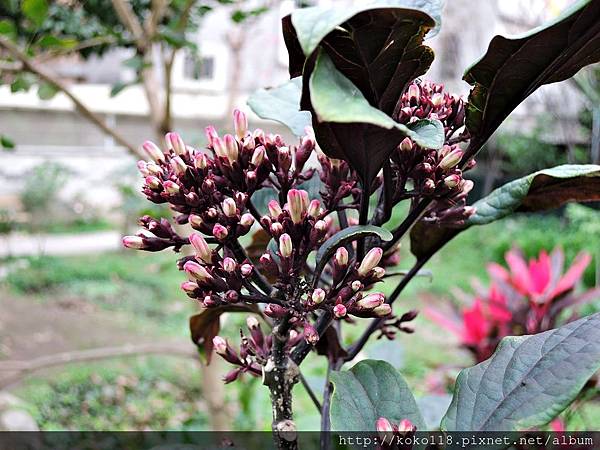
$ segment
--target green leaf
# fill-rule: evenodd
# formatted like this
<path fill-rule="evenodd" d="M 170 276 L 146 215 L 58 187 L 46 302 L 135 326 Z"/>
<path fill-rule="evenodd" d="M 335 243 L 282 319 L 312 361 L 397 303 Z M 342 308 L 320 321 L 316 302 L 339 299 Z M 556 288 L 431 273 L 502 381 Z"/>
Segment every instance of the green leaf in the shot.
<path fill-rule="evenodd" d="M 468 220 L 468 225 L 482 225 L 498 220 L 516 211 L 530 212 L 556 208 L 568 202 L 600 201 L 600 165 L 562 165 L 549 169 L 545 169 L 508 183 L 496 189 L 486 197 L 478 201 L 473 205 L 476 209 L 476 213 Z"/>
<path fill-rule="evenodd" d="M 561 81 L 572 77 L 581 67 L 600 61 L 600 21 L 598 21 L 598 5 L 596 1 L 582 0 L 548 25 L 534 29 L 523 35 L 511 39 L 501 36 L 494 37 L 485 55 L 465 73 L 464 80 L 474 86 L 469 98 L 467 109 L 467 127 L 472 137 L 470 150 L 466 157 L 474 155 L 511 112 L 524 100 L 542 85 Z"/>
<path fill-rule="evenodd" d="M 476 210 L 475 214 L 468 220 L 463 227 L 449 228 L 418 222 L 410 232 L 411 244 L 411 252 L 419 259 L 427 259 L 462 231 L 473 225 L 480 225 L 487 224 L 507 216 L 514 212 L 531 212 L 556 208 L 570 202 L 584 202 L 600 200 L 600 165 L 563 165 L 539 171 L 522 178 L 510 182 L 496 189 L 486 197 L 473 204 Z"/>
<path fill-rule="evenodd" d="M 359 239 L 371 236 L 375 236 L 384 241 L 390 241 L 394 237 L 389 231 L 382 228 L 371 225 L 356 225 L 345 228 L 336 233 L 324 242 L 319 249 L 316 256 L 316 261 L 315 274 L 320 274 L 323 270 L 338 248 Z"/>
<path fill-rule="evenodd" d="M 53 98 L 57 93 L 58 92 L 57 88 L 53 85 L 48 83 L 41 83 L 38 88 L 38 97 L 43 100 L 49 100 Z"/>
<path fill-rule="evenodd" d="M 252 110 L 260 117 L 264 119 L 277 121 L 285 125 L 297 136 L 303 136 L 305 133 L 305 128 L 311 125 L 311 116 L 309 111 L 300 111 L 300 103 L 302 84 L 301 78 L 297 77 L 278 87 L 267 89 L 261 89 L 252 94 L 249 98 L 247 103 Z"/>
<path fill-rule="evenodd" d="M 572 402 L 586 382 L 600 367 L 600 312 L 561 327 L 532 336 L 509 337 L 503 339 L 494 354 L 487 360 L 473 367 L 463 370 L 458 376 L 453 400 L 441 424 L 443 430 L 452 431 L 518 431 L 540 426 L 552 420 Z"/>
<path fill-rule="evenodd" d="M 23 0 L 22 7 L 22 11 L 24 15 L 34 23 L 39 28 L 44 22 L 47 16 L 48 10 L 48 4 L 46 0 Z"/>
<path fill-rule="evenodd" d="M 422 120 L 407 126 L 398 123 L 383 112 L 371 106 L 356 86 L 336 69 L 328 55 L 320 51 L 316 60 L 314 69 L 310 78 L 310 108 L 313 112 L 313 125 L 318 142 L 325 153 L 330 157 L 346 160 L 359 174 L 364 182 L 369 185 L 402 139 L 407 136 L 424 148 L 441 148 L 444 141 L 443 125 L 437 120 Z"/>
<path fill-rule="evenodd" d="M 345 431 L 362 432 L 375 431 L 375 424 L 378 418 L 384 417 L 395 423 L 407 418 L 420 430 L 425 430 L 425 424 L 411 391 L 403 378 L 397 370 L 387 362 L 374 360 L 365 360 L 358 363 L 348 371 L 332 372 L 331 379 L 334 386 L 330 409 L 332 431 Z"/>
<path fill-rule="evenodd" d="M 11 150 L 15 148 L 15 143 L 8 137 L 6 135 L 0 134 L 0 146 L 5 150 Z"/>
<path fill-rule="evenodd" d="M 120 81 L 111 86 L 110 97 L 114 97 L 116 96 L 125 89 L 133 85 L 138 81 L 136 80 L 132 82 L 124 82 Z"/>
<path fill-rule="evenodd" d="M 15 25 L 13 21 L 6 19 L 2 19 L 4 20 L 0 20 L 0 34 L 8 36 L 12 38 L 16 37 L 16 29 Z"/>
<path fill-rule="evenodd" d="M 59 38 L 55 36 L 51 35 L 44 35 L 37 43 L 40 47 L 45 48 L 52 48 L 56 47 L 66 49 L 75 47 L 78 44 L 76 39 L 63 38 Z"/>

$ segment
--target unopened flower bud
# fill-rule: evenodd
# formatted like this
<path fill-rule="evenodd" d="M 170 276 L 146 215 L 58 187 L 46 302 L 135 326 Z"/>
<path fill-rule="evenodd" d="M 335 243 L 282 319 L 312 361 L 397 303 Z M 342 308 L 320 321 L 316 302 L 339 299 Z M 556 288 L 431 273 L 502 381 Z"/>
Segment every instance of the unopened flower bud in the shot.
<path fill-rule="evenodd" d="M 280 147 L 278 153 L 278 160 L 279 168 L 284 171 L 290 170 L 289 169 L 291 165 L 291 156 L 290 151 L 288 147 Z"/>
<path fill-rule="evenodd" d="M 188 220 L 190 224 L 193 228 L 198 228 L 202 226 L 203 222 L 202 218 L 200 216 L 193 214 L 191 214 L 188 219 Z"/>
<path fill-rule="evenodd" d="M 194 157 L 194 166 L 198 169 L 202 170 L 206 168 L 208 164 L 208 162 L 207 158 L 205 154 L 198 152 Z"/>
<path fill-rule="evenodd" d="M 327 229 L 327 224 L 324 220 L 320 220 L 315 223 L 314 228 L 317 231 L 321 233 L 325 232 Z"/>
<path fill-rule="evenodd" d="M 211 207 L 207 210 L 207 214 L 210 219 L 215 219 L 216 217 L 217 219 L 218 213 L 216 209 Z"/>
<path fill-rule="evenodd" d="M 206 295 L 208 296 L 205 296 L 202 302 L 203 305 L 208 308 L 215 306 L 217 303 L 210 295 Z"/>
<path fill-rule="evenodd" d="M 334 316 L 337 318 L 341 318 L 345 316 L 346 316 L 347 310 L 346 308 L 342 303 L 335 305 L 333 309 Z"/>
<path fill-rule="evenodd" d="M 368 295 L 361 299 L 356 303 L 358 307 L 366 309 L 372 309 L 377 307 L 383 304 L 385 300 L 385 296 L 381 293 L 373 293 Z"/>
<path fill-rule="evenodd" d="M 168 180 L 163 183 L 163 186 L 166 192 L 173 195 L 179 193 L 180 189 L 179 185 L 170 180 Z"/>
<path fill-rule="evenodd" d="M 221 158 L 228 158 L 227 153 L 226 147 L 224 142 L 221 138 L 217 136 L 213 141 L 212 144 L 213 149 L 216 155 L 217 156 Z"/>
<path fill-rule="evenodd" d="M 423 186 L 423 191 L 426 193 L 432 193 L 434 190 L 435 192 L 436 185 L 434 181 L 430 178 L 428 178 L 424 181 Z"/>
<path fill-rule="evenodd" d="M 325 298 L 326 294 L 324 290 L 320 288 L 316 288 L 313 292 L 311 296 L 311 299 L 314 304 L 319 304 L 323 302 Z"/>
<path fill-rule="evenodd" d="M 398 432 L 401 433 L 411 432 L 415 430 L 416 428 L 412 422 L 408 419 L 407 420 L 406 418 L 401 420 L 398 426 Z"/>
<path fill-rule="evenodd" d="M 400 146 L 399 146 L 401 151 L 411 151 L 413 147 L 413 144 L 411 139 L 407 137 L 401 142 Z"/>
<path fill-rule="evenodd" d="M 183 160 L 178 156 L 176 156 L 170 160 L 170 164 L 174 171 L 177 176 L 179 177 L 183 176 L 186 172 L 187 170 L 187 166 Z"/>
<path fill-rule="evenodd" d="M 318 217 L 321 213 L 321 205 L 319 201 L 315 199 L 310 202 L 310 203 L 308 207 L 307 214 L 312 217 L 314 218 Z"/>
<path fill-rule="evenodd" d="M 364 287 L 362 283 L 360 281 L 356 280 L 351 283 L 351 288 L 354 292 L 358 292 L 359 291 Z"/>
<path fill-rule="evenodd" d="M 375 247 L 368 252 L 363 259 L 358 269 L 358 274 L 361 276 L 366 276 L 372 269 L 378 265 L 380 261 L 383 254 L 383 250 L 379 247 Z"/>
<path fill-rule="evenodd" d="M 176 155 L 183 155 L 186 151 L 186 147 L 181 137 L 177 133 L 172 132 L 165 134 L 165 140 L 168 148 L 172 148 Z"/>
<path fill-rule="evenodd" d="M 228 217 L 233 217 L 236 215 L 237 211 L 237 207 L 235 201 L 231 198 L 226 198 L 222 203 L 222 207 L 224 214 Z"/>
<path fill-rule="evenodd" d="M 186 281 L 182 283 L 181 284 L 181 289 L 188 294 L 192 294 L 200 287 L 194 282 L 190 281 Z"/>
<path fill-rule="evenodd" d="M 236 267 L 236 261 L 229 257 L 225 257 L 227 258 L 224 258 L 222 263 L 223 265 L 223 269 L 227 272 L 231 273 L 235 271 Z"/>
<path fill-rule="evenodd" d="M 378 433 L 381 439 L 385 439 L 392 436 L 394 430 L 392 425 L 389 420 L 381 416 L 376 422 L 375 426 Z"/>
<path fill-rule="evenodd" d="M 451 188 L 457 187 L 461 180 L 460 176 L 455 174 L 444 178 L 444 183 L 446 187 Z"/>
<path fill-rule="evenodd" d="M 246 277 L 250 276 L 253 271 L 253 266 L 250 264 L 249 264 L 245 263 L 247 264 L 242 264 L 240 268 L 240 273 L 241 271 L 242 276 Z"/>
<path fill-rule="evenodd" d="M 420 96 L 420 90 L 419 86 L 415 83 L 414 83 L 409 86 L 408 90 L 407 94 L 408 92 L 409 101 L 415 100 L 418 101 Z"/>
<path fill-rule="evenodd" d="M 215 336 L 212 341 L 213 343 L 214 349 L 217 354 L 224 355 L 227 353 L 227 344 L 226 340 L 219 336 Z"/>
<path fill-rule="evenodd" d="M 135 249 L 143 249 L 145 246 L 142 237 L 136 236 L 125 236 L 122 240 L 123 244 L 126 248 Z"/>
<path fill-rule="evenodd" d="M 276 200 L 272 200 L 268 202 L 268 207 L 270 216 L 274 219 L 276 219 L 282 214 L 282 210 L 280 205 L 279 204 Z"/>
<path fill-rule="evenodd" d="M 248 329 L 253 330 L 257 329 L 259 326 L 259 321 L 253 316 L 249 316 L 246 318 L 246 322 Z"/>
<path fill-rule="evenodd" d="M 186 272 L 189 275 L 194 278 L 201 281 L 207 281 L 213 278 L 211 274 L 207 271 L 205 267 L 193 261 L 187 261 L 183 267 Z"/>
<path fill-rule="evenodd" d="M 280 249 L 281 256 L 287 258 L 291 256 L 293 251 L 293 246 L 291 238 L 286 232 L 279 237 L 279 251 Z"/>
<path fill-rule="evenodd" d="M 224 136 L 224 143 L 227 157 L 230 163 L 232 163 L 238 159 L 238 145 L 233 136 L 229 134 Z"/>
<path fill-rule="evenodd" d="M 234 119 L 234 127 L 236 135 L 240 140 L 244 138 L 248 131 L 248 122 L 246 114 L 239 109 L 235 109 L 233 113 Z"/>
<path fill-rule="evenodd" d="M 272 303 L 268 304 L 267 304 L 264 310 L 265 315 L 272 318 L 280 318 L 286 315 L 287 311 L 286 308 L 283 307 L 277 304 Z"/>
<path fill-rule="evenodd" d="M 373 309 L 373 314 L 374 312 L 376 316 L 381 317 L 385 317 L 391 314 L 392 312 L 392 308 L 389 304 L 385 303 L 384 303 L 379 306 Z"/>
<path fill-rule="evenodd" d="M 282 224 L 278 222 L 275 222 L 271 224 L 270 228 L 269 228 L 272 235 L 275 236 L 280 236 L 283 232 L 283 228 Z"/>
<path fill-rule="evenodd" d="M 142 160 L 141 160 L 137 162 L 137 167 L 142 176 L 146 177 L 150 175 L 150 173 L 147 168 L 147 162 Z"/>
<path fill-rule="evenodd" d="M 148 187 L 152 189 L 157 189 L 161 187 L 161 183 L 159 179 L 153 176 L 149 176 L 145 178 L 145 182 Z"/>
<path fill-rule="evenodd" d="M 304 325 L 304 337 L 307 343 L 314 345 L 319 341 L 319 335 L 317 331 L 314 326 L 307 322 L 305 322 Z"/>
<path fill-rule="evenodd" d="M 384 268 L 382 267 L 375 267 L 373 270 L 373 276 L 377 279 L 381 279 L 384 277 L 386 272 Z"/>
<path fill-rule="evenodd" d="M 439 163 L 439 167 L 445 170 L 455 167 L 460 161 L 463 155 L 462 151 L 458 149 L 455 149 L 445 156 Z"/>
<path fill-rule="evenodd" d="M 205 128 L 205 133 L 207 141 L 210 146 L 213 146 L 213 142 L 217 139 L 219 138 L 218 134 L 214 126 L 209 126 Z"/>
<path fill-rule="evenodd" d="M 228 231 L 227 228 L 222 225 L 218 223 L 214 225 L 212 232 L 214 237 L 219 240 L 222 241 L 226 239 L 228 235 Z"/>
<path fill-rule="evenodd" d="M 150 173 L 148 174 L 157 175 L 163 173 L 161 167 L 156 164 L 152 162 L 150 162 L 146 164 L 146 170 Z"/>
<path fill-rule="evenodd" d="M 246 213 L 241 216 L 240 221 L 240 225 L 241 225 L 248 228 L 252 226 L 255 220 L 251 213 Z"/>
<path fill-rule="evenodd" d="M 474 185 L 473 181 L 471 180 L 463 180 L 461 187 L 462 193 L 467 194 L 473 189 Z"/>
<path fill-rule="evenodd" d="M 162 161 L 164 161 L 164 155 L 163 153 L 157 145 L 150 141 L 145 141 L 142 146 L 145 151 L 149 156 L 152 159 L 157 162 Z"/>
<path fill-rule="evenodd" d="M 258 146 L 254 151 L 252 155 L 251 162 L 255 167 L 258 167 L 263 162 L 265 155 L 265 150 L 263 146 Z"/>
<path fill-rule="evenodd" d="M 346 267 L 347 266 L 349 257 L 347 249 L 345 247 L 341 247 L 336 250 L 335 256 L 335 260 L 338 266 L 342 268 Z"/>
<path fill-rule="evenodd" d="M 196 233 L 192 233 L 189 237 L 190 242 L 194 248 L 197 257 L 203 262 L 207 264 L 211 264 L 212 260 L 212 252 L 206 241 L 200 234 Z"/>
<path fill-rule="evenodd" d="M 444 95 L 440 93 L 436 93 L 431 96 L 431 103 L 436 107 L 441 106 L 444 102 Z"/>
<path fill-rule="evenodd" d="M 296 189 L 292 189 L 288 191 L 287 197 L 289 210 L 292 221 L 295 224 L 299 224 L 302 220 L 305 211 L 303 207 L 303 202 L 302 195 L 307 191 L 301 191 Z"/>

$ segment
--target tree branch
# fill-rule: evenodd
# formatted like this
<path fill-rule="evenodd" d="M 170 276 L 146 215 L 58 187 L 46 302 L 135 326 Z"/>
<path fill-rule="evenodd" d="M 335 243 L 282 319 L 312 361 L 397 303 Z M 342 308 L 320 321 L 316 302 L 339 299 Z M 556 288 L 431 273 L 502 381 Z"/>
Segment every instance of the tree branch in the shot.
<path fill-rule="evenodd" d="M 69 89 L 65 83 L 64 83 L 44 68 L 31 60 L 25 53 L 7 38 L 0 36 L 0 47 L 4 48 L 12 57 L 22 63 L 24 69 L 38 76 L 39 78 L 67 96 L 72 101 L 79 112 L 87 119 L 116 141 L 120 145 L 124 147 L 133 155 L 137 157 L 143 156 L 139 150 L 115 130 L 106 125 L 102 117 L 93 112 L 78 99 Z"/>

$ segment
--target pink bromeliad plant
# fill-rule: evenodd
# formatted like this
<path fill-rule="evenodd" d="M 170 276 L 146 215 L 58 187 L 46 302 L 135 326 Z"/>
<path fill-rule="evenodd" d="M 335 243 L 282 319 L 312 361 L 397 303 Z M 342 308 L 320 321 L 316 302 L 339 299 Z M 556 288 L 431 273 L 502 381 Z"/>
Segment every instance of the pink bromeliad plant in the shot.
<path fill-rule="evenodd" d="M 496 263 L 489 263 L 488 270 L 491 280 L 487 290 L 478 283 L 474 286 L 476 294 L 472 297 L 464 293 L 460 294 L 461 306 L 451 311 L 430 306 L 425 311 L 426 315 L 440 325 L 455 334 L 460 340 L 461 345 L 472 353 L 478 363 L 490 357 L 503 337 L 515 335 L 534 334 L 552 329 L 559 323 L 564 323 L 578 319 L 577 308 L 587 302 L 600 298 L 600 289 L 591 289 L 585 292 L 577 293 L 575 289 L 591 259 L 589 253 L 580 253 L 569 268 L 563 274 L 564 254 L 560 248 L 556 248 L 550 255 L 542 249 L 538 257 L 526 261 L 519 250 L 514 249 L 506 253 L 505 258 L 508 269 Z"/>
<path fill-rule="evenodd" d="M 301 364 L 312 351 L 322 355 L 328 370 L 322 399 L 310 391 L 322 418 L 322 430 L 405 433 L 426 429 L 423 418 L 403 377 L 385 361 L 364 360 L 347 370 L 340 369 L 358 355 L 373 335 L 394 339 L 399 331 L 410 332 L 416 311 L 403 311 L 396 300 L 424 265 L 446 242 L 470 227 L 486 224 L 515 212 L 549 209 L 571 201 L 600 200 L 600 166 L 558 166 L 511 182 L 470 206 L 466 199 L 474 184 L 463 175 L 475 165 L 473 158 L 509 114 L 539 86 L 569 78 L 582 67 L 600 59 L 594 39 L 600 27 L 595 10 L 597 3 L 584 0 L 547 26 L 515 40 L 497 36 L 482 59 L 465 72 L 465 79 L 473 88 L 468 100 L 445 92 L 442 85 L 420 80 L 433 60 L 433 51 L 423 43 L 426 35 L 440 26 L 441 2 L 381 1 L 346 8 L 322 7 L 299 9 L 283 19 L 283 31 L 290 58 L 290 81 L 282 87 L 257 92 L 248 103 L 259 116 L 286 124 L 297 137 L 294 142 L 261 130 L 250 130 L 245 113 L 234 112 L 234 134 L 220 133 L 212 127 L 206 128 L 206 146 L 189 146 L 175 133 L 168 133 L 163 149 L 149 141 L 143 145 L 150 159 L 137 164 L 144 178 L 143 192 L 151 202 L 169 204 L 179 228 L 173 227 L 168 219 L 140 218 L 141 232 L 124 238 L 124 246 L 149 251 L 191 249 L 177 262 L 183 278 L 182 290 L 204 309 L 190 320 L 193 341 L 210 353 L 213 349 L 232 366 L 224 381 L 233 383 L 244 374 L 260 376 L 271 394 L 274 440 L 279 449 L 298 448 L 292 389 L 301 379 Z M 520 430 L 548 421 L 572 401 L 576 392 L 600 365 L 600 315 L 595 315 L 519 341 L 510 338 L 493 357 L 461 373 L 453 402 L 440 425 L 446 431 Z M 219 337 L 219 316 L 226 311 L 247 314 L 247 329 L 237 343 Z M 407 238 L 417 262 L 407 270 L 395 271 L 398 243 Z M 486 377 L 501 370 L 512 389 L 501 390 Z M 395 207 L 403 202 L 408 211 L 398 226 L 390 223 Z M 388 296 L 379 291 L 381 282 L 391 275 L 399 282 Z M 359 337 L 346 346 L 342 337 L 347 327 L 360 327 Z M 554 367 L 569 364 L 570 379 L 558 381 Z M 522 361 L 521 371 L 506 366 L 512 357 Z M 476 401 L 481 395 L 494 400 L 481 407 Z M 506 407 L 528 403 L 528 409 Z M 584 335 L 589 345 L 577 346 Z M 321 445 L 330 443 L 325 432 Z M 384 391 L 387 402 L 378 401 Z"/>

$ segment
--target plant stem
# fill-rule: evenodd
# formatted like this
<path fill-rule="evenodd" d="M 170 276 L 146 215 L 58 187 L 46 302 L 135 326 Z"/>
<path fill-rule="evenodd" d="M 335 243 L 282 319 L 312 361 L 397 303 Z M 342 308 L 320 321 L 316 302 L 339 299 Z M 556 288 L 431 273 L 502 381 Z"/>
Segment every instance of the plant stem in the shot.
<path fill-rule="evenodd" d="M 370 196 L 370 189 L 363 181 L 362 188 L 360 204 L 359 221 L 359 225 L 366 225 L 368 221 L 369 204 Z M 363 259 L 365 251 L 365 238 L 360 238 L 357 243 L 357 254 L 356 258 L 358 262 Z"/>
<path fill-rule="evenodd" d="M 320 447 L 321 450 L 328 450 L 330 446 L 330 433 L 331 429 L 330 414 L 330 409 L 332 390 L 333 386 L 330 380 L 331 371 L 337 371 L 343 363 L 343 360 L 334 360 L 336 361 L 329 360 L 328 365 L 325 385 L 323 395 L 323 405 L 321 415 L 321 424 Z"/>
<path fill-rule="evenodd" d="M 264 293 L 269 294 L 271 293 L 273 289 L 271 285 L 258 270 L 254 267 L 252 274 L 252 280 L 262 289 Z M 227 243 L 227 245 L 233 253 L 240 263 L 247 259 L 249 260 L 248 256 L 243 248 L 240 243 L 236 240 Z"/>
<path fill-rule="evenodd" d="M 292 389 L 299 377 L 299 371 L 298 367 L 287 354 L 285 348 L 290 328 L 289 317 L 285 317 L 276 321 L 272 333 L 273 338 L 272 353 L 263 370 L 263 384 L 269 388 L 273 414 L 272 431 L 277 450 L 297 450 L 297 433 L 296 426 L 293 420 L 292 399 Z"/>
<path fill-rule="evenodd" d="M 322 411 L 322 407 L 316 395 L 301 372 L 299 372 L 299 378 L 301 383 L 307 392 L 313 403 L 319 412 L 320 414 Z"/>

